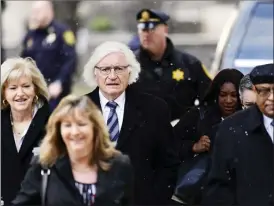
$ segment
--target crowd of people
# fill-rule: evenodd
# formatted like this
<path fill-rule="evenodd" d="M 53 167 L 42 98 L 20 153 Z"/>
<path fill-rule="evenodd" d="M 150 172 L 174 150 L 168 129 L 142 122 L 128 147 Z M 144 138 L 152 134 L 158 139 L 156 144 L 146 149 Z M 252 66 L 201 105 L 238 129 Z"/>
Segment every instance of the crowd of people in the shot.
<path fill-rule="evenodd" d="M 211 77 L 202 62 L 190 54 L 177 50 L 168 36 L 168 14 L 150 9 L 142 9 L 136 15 L 138 34 L 138 43 L 134 49 L 120 42 L 106 41 L 97 46 L 91 55 L 83 70 L 83 78 L 93 91 L 82 96 L 70 94 L 71 81 L 76 63 L 75 36 L 69 28 L 55 21 L 52 5 L 49 1 L 34 2 L 29 23 L 29 30 L 24 39 L 21 57 L 8 58 L 1 64 L 1 181 L 1 198 L 4 205 L 101 205 L 213 205 L 274 206 L 274 64 L 258 65 L 248 74 L 244 76 L 237 68 L 224 68 L 215 77 Z M 180 119 L 176 125 L 172 127 L 171 120 Z"/>

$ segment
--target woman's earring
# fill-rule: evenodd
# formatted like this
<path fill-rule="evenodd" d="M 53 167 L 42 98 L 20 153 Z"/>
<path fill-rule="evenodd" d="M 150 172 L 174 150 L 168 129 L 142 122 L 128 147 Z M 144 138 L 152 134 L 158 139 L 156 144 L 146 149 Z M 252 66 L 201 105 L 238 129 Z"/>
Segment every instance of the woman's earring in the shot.
<path fill-rule="evenodd" d="M 34 99 L 34 102 L 37 103 L 39 98 L 38 98 L 37 94 Z"/>
<path fill-rule="evenodd" d="M 4 106 L 7 106 L 8 104 L 7 100 L 5 98 L 2 102 Z"/>

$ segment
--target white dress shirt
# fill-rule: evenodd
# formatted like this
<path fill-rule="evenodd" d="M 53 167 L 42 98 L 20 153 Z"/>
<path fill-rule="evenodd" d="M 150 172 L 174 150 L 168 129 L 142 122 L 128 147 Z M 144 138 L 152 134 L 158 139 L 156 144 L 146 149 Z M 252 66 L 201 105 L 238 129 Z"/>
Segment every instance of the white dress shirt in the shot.
<path fill-rule="evenodd" d="M 273 120 L 273 119 L 268 117 L 264 115 L 263 116 L 264 125 L 267 131 L 273 142 L 274 142 L 274 136 L 273 138 L 274 134 L 273 134 L 274 132 L 274 128 L 271 124 L 271 123 Z"/>
<path fill-rule="evenodd" d="M 119 129 L 119 133 L 121 130 L 121 129 L 123 121 L 124 114 L 125 100 L 125 92 L 123 92 L 119 97 L 114 100 L 117 103 L 116 112 L 118 119 Z M 105 105 L 110 101 L 106 98 L 105 98 L 101 91 L 99 89 L 99 93 L 100 103 L 103 115 L 106 125 L 107 123 L 108 117 L 110 112 L 110 108 L 107 106 Z"/>

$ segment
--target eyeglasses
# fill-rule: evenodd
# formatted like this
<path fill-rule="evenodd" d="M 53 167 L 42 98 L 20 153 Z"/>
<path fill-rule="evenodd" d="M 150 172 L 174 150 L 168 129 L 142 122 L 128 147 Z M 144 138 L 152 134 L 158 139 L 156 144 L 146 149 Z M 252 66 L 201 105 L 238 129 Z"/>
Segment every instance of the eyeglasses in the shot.
<path fill-rule="evenodd" d="M 259 95 L 260 96 L 264 98 L 268 98 L 270 96 L 271 92 L 272 92 L 274 96 L 274 88 L 259 88 L 255 87 L 257 92 Z"/>
<path fill-rule="evenodd" d="M 125 72 L 126 70 L 130 65 L 125 65 L 127 66 L 113 66 L 101 67 L 95 66 L 95 68 L 99 70 L 102 75 L 108 75 L 110 74 L 112 69 L 113 69 L 116 74 L 121 74 Z"/>

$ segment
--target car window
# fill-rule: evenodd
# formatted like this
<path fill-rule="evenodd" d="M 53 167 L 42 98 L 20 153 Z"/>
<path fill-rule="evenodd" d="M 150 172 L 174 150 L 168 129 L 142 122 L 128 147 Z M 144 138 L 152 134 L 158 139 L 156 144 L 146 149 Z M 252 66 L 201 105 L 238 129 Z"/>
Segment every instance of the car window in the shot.
<path fill-rule="evenodd" d="M 273 59 L 273 2 L 269 2 L 267 3 L 259 3 L 255 6 L 248 23 L 246 26 L 246 32 L 242 40 L 242 43 L 239 48 L 238 53 L 236 59 L 265 59 L 269 60 Z"/>

